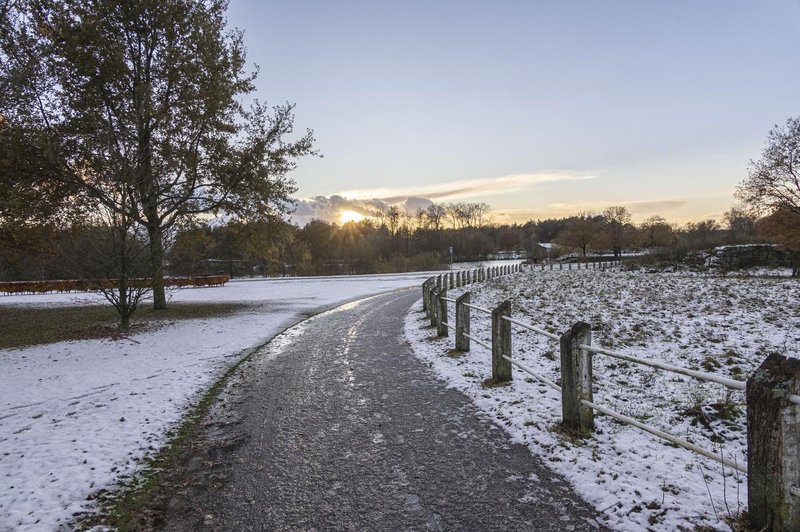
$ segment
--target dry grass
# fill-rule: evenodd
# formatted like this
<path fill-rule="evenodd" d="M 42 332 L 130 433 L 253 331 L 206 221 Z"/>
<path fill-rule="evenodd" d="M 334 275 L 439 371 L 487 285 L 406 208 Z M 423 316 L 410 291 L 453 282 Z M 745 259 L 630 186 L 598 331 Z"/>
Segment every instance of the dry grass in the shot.
<path fill-rule="evenodd" d="M 113 307 L 100 305 L 74 306 L 0 306 L 0 349 L 16 348 L 62 341 L 102 338 L 114 338 L 156 328 L 170 321 L 229 315 L 245 309 L 249 305 L 232 303 L 172 303 L 167 310 L 153 311 L 149 305 L 138 309 L 132 318 L 130 330 L 123 334 L 118 328 L 118 315 Z"/>

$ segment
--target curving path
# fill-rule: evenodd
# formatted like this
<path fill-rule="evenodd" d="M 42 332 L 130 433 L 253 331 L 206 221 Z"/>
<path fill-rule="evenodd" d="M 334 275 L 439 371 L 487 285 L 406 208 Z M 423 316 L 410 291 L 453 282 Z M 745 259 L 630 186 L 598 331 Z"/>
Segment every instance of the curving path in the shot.
<path fill-rule="evenodd" d="M 402 337 L 404 315 L 418 297 L 418 289 L 398 291 L 361 300 L 319 315 L 284 332 L 250 360 L 224 392 L 207 421 L 202 436 L 184 458 L 184 470 L 166 504 L 166 515 L 158 527 L 170 530 L 409 530 L 598 530 L 593 511 L 523 446 L 511 443 L 505 432 L 481 416 L 466 397 L 445 387 L 427 366 L 414 357 Z"/>

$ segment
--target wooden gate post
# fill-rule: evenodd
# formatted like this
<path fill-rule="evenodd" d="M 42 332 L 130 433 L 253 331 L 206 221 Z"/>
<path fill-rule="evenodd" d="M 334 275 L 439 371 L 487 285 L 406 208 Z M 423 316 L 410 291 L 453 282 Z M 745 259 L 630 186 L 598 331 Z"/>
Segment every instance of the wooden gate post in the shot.
<path fill-rule="evenodd" d="M 746 390 L 747 417 L 748 511 L 751 526 L 756 530 L 787 531 L 800 531 L 800 406 L 788 400 L 790 395 L 800 396 L 800 360 L 771 353 L 747 381 Z"/>
<path fill-rule="evenodd" d="M 422 285 L 423 305 L 423 310 L 427 313 L 425 315 L 429 317 L 429 309 L 428 305 L 429 293 L 434 283 L 433 277 L 429 277 Z"/>
<path fill-rule="evenodd" d="M 455 347 L 457 351 L 470 351 L 470 340 L 466 335 L 470 334 L 470 308 L 465 305 L 470 303 L 470 292 L 465 292 L 456 300 Z"/>
<path fill-rule="evenodd" d="M 581 400 L 592 401 L 592 355 L 590 351 L 577 347 L 581 344 L 591 345 L 591 326 L 584 322 L 578 322 L 561 336 L 560 341 L 561 376 L 562 398 L 562 422 L 566 428 L 580 434 L 590 432 L 594 429 L 593 418 L 594 414 L 592 409 L 581 404 Z"/>
<path fill-rule="evenodd" d="M 445 299 L 447 295 L 447 289 L 442 289 L 438 296 L 437 334 L 437 336 L 444 337 L 448 336 L 448 316 L 447 307 L 448 303 Z"/>
<path fill-rule="evenodd" d="M 437 326 L 438 304 L 438 298 L 439 288 L 435 286 L 429 291 L 430 326 Z"/>
<path fill-rule="evenodd" d="M 501 318 L 505 316 L 511 317 L 511 303 L 507 299 L 492 311 L 492 377 L 495 382 L 507 382 L 512 380 L 512 366 L 510 361 L 503 359 L 503 355 L 510 357 L 512 353 L 511 332 L 511 323 Z"/>

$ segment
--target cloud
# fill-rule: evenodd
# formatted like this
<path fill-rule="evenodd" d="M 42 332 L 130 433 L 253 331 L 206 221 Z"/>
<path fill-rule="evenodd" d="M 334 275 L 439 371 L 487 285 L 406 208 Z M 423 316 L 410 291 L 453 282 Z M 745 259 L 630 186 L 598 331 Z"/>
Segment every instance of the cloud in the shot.
<path fill-rule="evenodd" d="M 338 194 L 345 197 L 359 199 L 369 199 L 376 198 L 391 203 L 396 203 L 410 197 L 418 197 L 427 198 L 433 201 L 448 201 L 466 198 L 474 198 L 524 190 L 539 185 L 553 182 L 583 180 L 597 178 L 593 175 L 584 175 L 561 173 L 536 173 L 532 174 L 520 174 L 455 181 L 412 187 L 365 189 L 345 191 Z"/>
<path fill-rule="evenodd" d="M 313 219 L 324 220 L 330 222 L 339 222 L 341 211 L 352 211 L 367 217 L 377 217 L 385 213 L 390 207 L 394 206 L 409 214 L 414 214 L 419 209 L 425 209 L 433 202 L 429 199 L 418 197 L 408 197 L 392 202 L 377 198 L 361 199 L 350 198 L 339 195 L 319 196 L 297 200 L 295 212 L 290 216 L 291 221 L 303 226 Z"/>
<path fill-rule="evenodd" d="M 592 179 L 597 176 L 560 173 L 536 173 L 534 174 L 521 174 L 456 181 L 413 187 L 385 188 L 344 191 L 330 196 L 319 196 L 297 200 L 295 213 L 290 217 L 293 222 L 304 225 L 313 219 L 338 222 L 342 211 L 352 211 L 368 217 L 375 217 L 395 206 L 412 215 L 420 209 L 425 209 L 434 202 L 451 201 L 466 198 L 480 198 L 497 194 L 519 191 L 546 183 Z"/>

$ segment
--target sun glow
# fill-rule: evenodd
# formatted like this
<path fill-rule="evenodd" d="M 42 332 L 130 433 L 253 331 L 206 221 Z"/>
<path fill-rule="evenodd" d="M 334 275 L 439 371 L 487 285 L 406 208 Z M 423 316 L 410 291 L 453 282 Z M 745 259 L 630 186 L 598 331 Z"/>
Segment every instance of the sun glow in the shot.
<path fill-rule="evenodd" d="M 339 215 L 340 221 L 343 225 L 349 222 L 359 222 L 365 219 L 365 216 L 357 212 L 349 210 L 342 210 Z"/>

